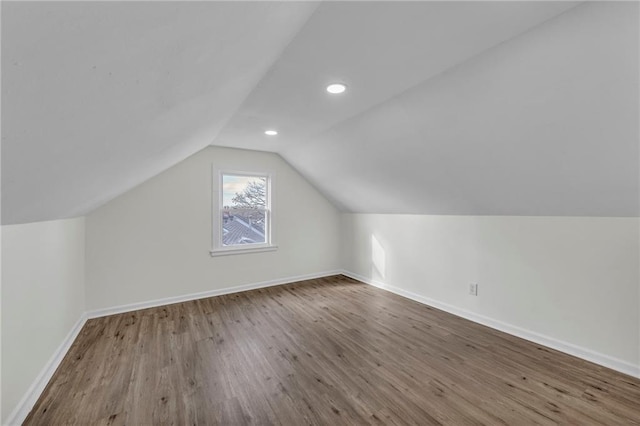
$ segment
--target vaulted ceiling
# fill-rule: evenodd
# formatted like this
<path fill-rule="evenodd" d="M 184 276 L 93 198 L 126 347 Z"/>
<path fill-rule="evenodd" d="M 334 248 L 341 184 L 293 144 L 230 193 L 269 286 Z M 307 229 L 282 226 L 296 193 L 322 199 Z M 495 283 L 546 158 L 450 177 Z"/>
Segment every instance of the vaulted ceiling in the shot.
<path fill-rule="evenodd" d="M 531 2 L 85 2 L 2 3 L 2 221 L 6 224 L 80 216 L 211 144 L 278 152 L 344 211 L 386 213 L 613 216 L 639 216 L 638 79 L 638 3 Z M 340 96 L 326 94 L 325 85 L 336 80 L 348 84 L 347 92 Z M 268 128 L 277 128 L 279 136 L 269 138 L 262 133 Z"/>

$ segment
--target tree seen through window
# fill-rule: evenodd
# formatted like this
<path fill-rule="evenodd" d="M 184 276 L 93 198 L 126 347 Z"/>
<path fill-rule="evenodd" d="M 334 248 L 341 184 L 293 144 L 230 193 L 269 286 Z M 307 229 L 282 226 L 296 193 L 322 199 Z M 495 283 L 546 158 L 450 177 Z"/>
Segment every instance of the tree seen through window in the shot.
<path fill-rule="evenodd" d="M 224 174 L 222 180 L 223 188 L 222 241 L 224 246 L 247 244 L 263 244 L 267 242 L 268 220 L 268 191 L 267 177 L 261 176 L 245 176 L 229 174 Z"/>

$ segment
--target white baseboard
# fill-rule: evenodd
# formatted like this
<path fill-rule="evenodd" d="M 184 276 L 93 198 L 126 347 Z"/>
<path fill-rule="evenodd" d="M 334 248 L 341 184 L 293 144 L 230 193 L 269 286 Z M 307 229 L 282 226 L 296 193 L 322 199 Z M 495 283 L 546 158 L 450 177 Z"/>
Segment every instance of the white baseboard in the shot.
<path fill-rule="evenodd" d="M 23 422 L 33 407 L 88 319 L 154 307 L 204 298 L 291 283 L 341 274 L 357 280 L 473 321 L 507 333 L 578 357 L 632 376 L 640 378 L 640 367 L 616 358 L 546 336 L 444 303 L 344 270 L 337 270 L 284 278 L 190 294 L 125 305 L 85 312 L 78 320 L 8 418 L 5 424 L 10 426 L 19 425 Z"/>
<path fill-rule="evenodd" d="M 59 347 L 32 384 L 4 424 L 10 426 L 16 426 L 22 424 L 42 393 L 82 328 L 88 319 L 165 305 L 233 293 L 291 283 L 341 274 L 341 270 L 336 270 L 283 278 L 202 292 L 124 305 L 91 311 L 83 313 Z"/>
<path fill-rule="evenodd" d="M 83 313 L 46 364 L 15 408 L 7 418 L 5 425 L 16 426 L 22 424 L 44 390 L 53 375 L 83 327 L 87 319 L 87 315 Z"/>
<path fill-rule="evenodd" d="M 286 284 L 307 280 L 321 278 L 329 276 L 342 274 L 342 270 L 336 270 L 282 278 L 220 289 L 182 295 L 123 305 L 107 308 L 94 310 L 84 313 L 89 319 L 155 307 L 178 303 L 205 298 L 257 289 Z"/>
<path fill-rule="evenodd" d="M 482 315 L 445 303 L 407 291 L 395 286 L 383 283 L 349 271 L 343 270 L 341 274 L 362 282 L 391 292 L 418 302 L 492 328 L 524 339 L 583 359 L 640 379 L 640 366 L 579 346 L 566 342 Z"/>

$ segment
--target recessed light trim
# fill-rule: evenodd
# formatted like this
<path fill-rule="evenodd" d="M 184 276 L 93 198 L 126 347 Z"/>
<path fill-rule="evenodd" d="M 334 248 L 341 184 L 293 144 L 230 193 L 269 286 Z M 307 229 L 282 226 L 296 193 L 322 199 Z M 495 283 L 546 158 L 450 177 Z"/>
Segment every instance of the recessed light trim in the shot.
<path fill-rule="evenodd" d="M 331 94 L 340 94 L 345 92 L 346 90 L 346 85 L 342 83 L 331 83 L 333 84 L 329 84 L 326 88 L 326 91 Z"/>
<path fill-rule="evenodd" d="M 275 136 L 279 133 L 276 130 L 270 129 L 264 132 L 265 135 L 270 136 Z"/>

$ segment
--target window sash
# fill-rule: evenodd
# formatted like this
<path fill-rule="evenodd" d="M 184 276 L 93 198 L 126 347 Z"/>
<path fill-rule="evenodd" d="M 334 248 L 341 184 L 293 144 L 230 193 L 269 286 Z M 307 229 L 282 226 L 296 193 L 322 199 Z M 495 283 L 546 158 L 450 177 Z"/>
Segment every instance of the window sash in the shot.
<path fill-rule="evenodd" d="M 222 208 L 219 213 L 219 235 L 220 237 L 219 246 L 226 248 L 238 247 L 245 248 L 259 246 L 266 246 L 270 245 L 270 210 L 266 208 L 246 209 L 226 209 Z M 228 224 L 225 220 L 225 213 L 235 212 L 233 211 L 256 212 L 261 212 L 264 216 L 264 225 L 262 230 L 256 228 L 253 232 L 264 238 L 264 241 L 258 242 L 249 242 L 229 244 L 225 244 L 224 240 L 225 234 L 225 224 Z M 244 218 L 238 218 L 245 224 Z M 251 222 L 247 225 L 251 226 Z"/>
<path fill-rule="evenodd" d="M 273 222 L 272 193 L 272 189 L 274 173 L 270 172 L 247 172 L 225 171 L 217 169 L 212 165 L 214 192 L 218 192 L 218 197 L 212 197 L 213 209 L 212 226 L 212 248 L 210 252 L 212 256 L 216 256 L 228 254 L 235 254 L 245 252 L 255 252 L 276 250 L 277 248 L 273 241 L 273 233 L 274 227 Z M 224 206 L 224 190 L 225 176 L 235 176 L 253 178 L 264 178 L 266 183 L 265 192 L 265 207 L 246 208 L 238 207 Z M 258 242 L 253 242 L 247 241 L 242 243 L 228 244 L 224 244 L 224 219 L 225 213 L 229 214 L 240 213 L 248 213 L 250 212 L 259 212 L 264 214 L 263 222 L 257 231 L 264 235 L 263 240 Z"/>

